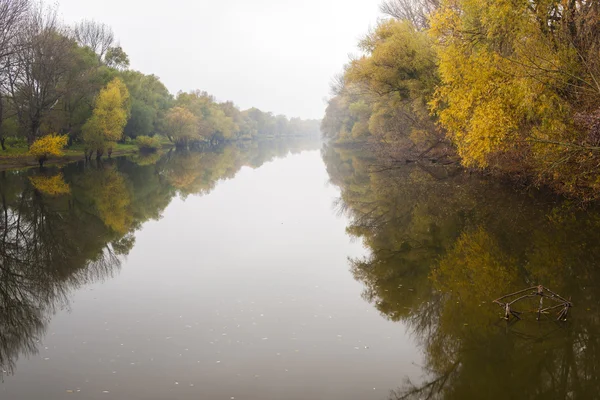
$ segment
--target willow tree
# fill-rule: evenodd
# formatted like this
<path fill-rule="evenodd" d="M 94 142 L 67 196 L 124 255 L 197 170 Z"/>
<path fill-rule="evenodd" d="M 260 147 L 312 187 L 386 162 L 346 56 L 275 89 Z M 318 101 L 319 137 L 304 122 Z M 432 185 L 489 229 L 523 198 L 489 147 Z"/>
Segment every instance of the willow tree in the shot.
<path fill-rule="evenodd" d="M 595 172 L 599 157 L 600 135 L 597 128 L 600 121 L 600 64 L 598 60 L 600 15 L 600 6 L 597 1 L 581 0 L 566 1 L 552 0 L 520 1 L 498 0 L 444 0 L 432 19 L 431 33 L 436 42 L 442 83 L 432 104 L 442 126 L 456 145 L 464 165 L 475 167 L 497 167 L 510 171 L 536 171 L 540 177 L 557 185 L 564 191 L 575 192 L 584 186 L 600 193 L 600 185 Z"/>
<path fill-rule="evenodd" d="M 92 116 L 86 123 L 83 128 L 83 135 L 90 158 L 93 151 L 96 151 L 97 158 L 100 158 L 107 149 L 110 156 L 114 142 L 121 140 L 124 128 L 127 122 L 129 114 L 129 93 L 126 86 L 119 78 L 115 78 L 104 88 L 100 92 L 96 100 Z"/>
<path fill-rule="evenodd" d="M 437 68 L 437 58 L 430 39 L 425 32 L 416 28 L 411 21 L 384 20 L 358 44 L 366 54 L 352 61 L 347 68 L 344 78 L 345 85 L 357 85 L 360 95 L 359 99 L 371 106 L 371 111 L 368 120 L 368 132 L 386 139 L 398 140 L 402 136 L 412 136 L 412 142 L 433 144 L 439 142 L 426 105 L 438 83 Z"/>
<path fill-rule="evenodd" d="M 169 139 L 179 147 L 185 147 L 190 142 L 197 138 L 198 120 L 194 114 L 187 109 L 182 107 L 175 107 L 170 109 L 165 118 L 165 130 Z"/>

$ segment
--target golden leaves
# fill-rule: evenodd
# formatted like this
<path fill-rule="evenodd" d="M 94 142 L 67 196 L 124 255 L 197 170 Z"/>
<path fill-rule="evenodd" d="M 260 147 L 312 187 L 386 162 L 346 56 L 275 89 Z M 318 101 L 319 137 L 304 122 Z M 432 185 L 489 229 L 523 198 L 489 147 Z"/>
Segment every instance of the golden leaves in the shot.
<path fill-rule="evenodd" d="M 36 176 L 28 177 L 33 187 L 40 192 L 52 196 L 57 196 L 71 193 L 70 187 L 64 180 L 63 174 L 61 173 L 52 176 Z"/>
<path fill-rule="evenodd" d="M 29 150 L 29 154 L 39 159 L 42 158 L 46 158 L 50 156 L 59 156 L 63 155 L 62 149 L 66 146 L 68 139 L 66 135 L 48 135 L 40 138 L 35 141 L 31 146 Z"/>
<path fill-rule="evenodd" d="M 122 137 L 124 128 L 127 122 L 129 115 L 129 93 L 126 86 L 119 78 L 114 78 L 106 87 L 100 91 L 96 101 L 92 116 L 83 127 L 84 139 L 87 143 L 97 148 L 103 148 L 106 141 L 119 141 Z"/>

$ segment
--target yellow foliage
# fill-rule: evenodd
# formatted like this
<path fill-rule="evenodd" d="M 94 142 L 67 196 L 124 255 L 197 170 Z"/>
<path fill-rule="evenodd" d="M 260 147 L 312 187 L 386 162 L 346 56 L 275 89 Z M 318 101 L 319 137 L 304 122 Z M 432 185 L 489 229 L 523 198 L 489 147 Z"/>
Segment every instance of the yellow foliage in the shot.
<path fill-rule="evenodd" d="M 477 304 L 489 300 L 491 288 L 498 293 L 509 292 L 511 288 L 518 284 L 518 273 L 516 261 L 502 251 L 498 245 L 486 231 L 480 228 L 474 231 L 463 233 L 456 242 L 453 249 L 440 261 L 439 266 L 432 274 L 432 278 L 437 288 L 445 292 L 451 293 L 464 303 Z"/>
<path fill-rule="evenodd" d="M 190 111 L 186 108 L 182 107 L 174 107 L 167 112 L 165 126 L 167 134 L 175 143 L 184 145 L 198 135 L 199 122 L 197 117 Z"/>
<path fill-rule="evenodd" d="M 41 164 L 51 156 L 62 156 L 63 154 L 62 149 L 67 145 L 68 139 L 66 135 L 48 135 L 40 138 L 35 141 L 31 146 L 29 150 L 29 154 L 36 158 Z"/>
<path fill-rule="evenodd" d="M 572 56 L 568 50 L 553 47 L 540 29 L 539 24 L 531 15 L 526 2 L 515 3 L 509 0 L 444 0 L 439 11 L 433 15 L 430 33 L 435 40 L 439 61 L 439 71 L 442 83 L 438 88 L 430 105 L 449 137 L 456 145 L 464 166 L 488 167 L 492 156 L 512 151 L 525 152 L 529 149 L 529 138 L 538 128 L 555 139 L 569 135 L 570 111 L 566 101 L 557 94 L 568 84 L 558 71 L 569 71 Z"/>
<path fill-rule="evenodd" d="M 417 127 L 430 129 L 435 135 L 435 130 L 430 118 L 427 102 L 433 92 L 438 79 L 435 52 L 432 45 L 432 41 L 425 32 L 418 30 L 410 21 L 384 20 L 360 42 L 360 47 L 365 53 L 362 57 L 352 60 L 345 70 L 339 96 L 330 102 L 323 125 L 328 135 L 333 134 L 339 138 L 362 139 L 370 135 L 387 142 L 406 141 L 412 129 Z M 428 138 L 420 143 L 427 142 L 430 134 Z"/>
<path fill-rule="evenodd" d="M 425 91 L 432 88 L 431 84 L 436 82 L 436 56 L 430 40 L 426 34 L 417 30 L 409 21 L 386 20 L 379 23 L 376 29 L 364 38 L 360 43 L 360 47 L 369 54 L 351 62 L 345 76 L 347 83 L 365 83 L 368 90 L 381 96 L 393 93 L 403 98 L 411 98 L 422 97 Z"/>
<path fill-rule="evenodd" d="M 128 231 L 133 220 L 130 210 L 131 198 L 130 192 L 127 187 L 126 182 L 122 174 L 115 170 L 104 170 L 100 178 L 96 202 L 96 207 L 100 217 L 106 226 L 121 234 L 125 233 Z"/>
<path fill-rule="evenodd" d="M 476 331 L 480 334 L 490 330 L 494 326 L 489 322 L 496 319 L 500 314 L 499 308 L 489 306 L 491 293 L 500 294 L 510 293 L 522 287 L 517 261 L 501 249 L 497 242 L 486 230 L 480 228 L 470 232 L 463 232 L 450 251 L 441 259 L 437 268 L 430 274 L 435 288 L 446 294 L 447 298 L 443 315 L 440 321 L 441 329 L 448 332 L 458 332 L 463 326 L 464 321 L 468 321 L 470 329 Z"/>
<path fill-rule="evenodd" d="M 33 176 L 29 178 L 31 183 L 35 189 L 45 194 L 52 196 L 56 196 L 60 195 L 69 194 L 71 191 L 70 187 L 64 180 L 63 174 L 61 173 L 52 176 Z"/>
<path fill-rule="evenodd" d="M 117 141 L 122 138 L 124 128 L 127 122 L 129 115 L 129 93 L 126 86 L 119 78 L 115 78 L 104 88 L 100 92 L 96 100 L 92 116 L 83 127 L 84 139 L 89 145 L 97 149 L 103 149 L 106 142 Z"/>

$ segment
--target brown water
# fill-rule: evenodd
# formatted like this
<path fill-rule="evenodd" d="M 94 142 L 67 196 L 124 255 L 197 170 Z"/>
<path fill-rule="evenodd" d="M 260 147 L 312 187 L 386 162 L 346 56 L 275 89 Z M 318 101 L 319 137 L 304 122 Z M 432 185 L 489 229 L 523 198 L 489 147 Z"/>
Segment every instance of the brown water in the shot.
<path fill-rule="evenodd" d="M 89 164 L 80 163 L 41 172 L 34 170 L 1 173 L 0 252 L 0 398 L 5 399 L 422 399 L 595 399 L 600 391 L 599 305 L 600 214 L 592 208 L 581 212 L 566 202 L 533 191 L 521 192 L 493 181 L 469 175 L 456 168 L 424 164 L 388 167 L 370 155 L 324 145 L 312 139 L 237 144 L 209 152 L 170 152 L 155 156 L 124 158 Z M 532 313 L 507 324 L 491 300 L 504 294 L 541 283 L 572 299 L 575 306 L 566 323 L 549 314 L 537 321 Z M 519 311 L 534 309 L 535 305 L 521 304 Z"/>

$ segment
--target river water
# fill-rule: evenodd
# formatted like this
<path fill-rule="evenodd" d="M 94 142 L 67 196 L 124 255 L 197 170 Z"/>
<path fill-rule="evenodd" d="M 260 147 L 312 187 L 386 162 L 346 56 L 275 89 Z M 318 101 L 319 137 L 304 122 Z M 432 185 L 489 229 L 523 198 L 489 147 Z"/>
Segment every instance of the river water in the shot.
<path fill-rule="evenodd" d="M 423 165 L 383 168 L 370 156 L 305 139 L 240 144 L 202 153 L 172 151 L 157 155 L 72 164 L 60 169 L 3 172 L 0 179 L 3 210 L 0 275 L 0 355 L 2 399 L 357 399 L 437 398 L 444 399 L 567 398 L 595 398 L 600 389 L 597 374 L 600 364 L 597 270 L 600 219 L 593 210 L 575 211 L 569 204 L 532 192 L 520 192 L 450 167 Z M 506 324 L 493 298 L 541 283 L 571 298 L 575 306 L 566 323 L 549 314 L 537 322 L 534 315 Z"/>
<path fill-rule="evenodd" d="M 61 171 L 71 193 L 52 196 L 31 187 L 34 172 L 6 173 L 2 183 L 11 213 L 21 213 L 22 218 L 46 231 L 48 238 L 26 236 L 40 247 L 37 251 L 55 254 L 25 255 L 26 249 L 11 251 L 29 263 L 34 260 L 47 265 L 6 265 L 13 272 L 26 267 L 26 277 L 1 291 L 23 310 L 2 311 L 16 314 L 0 332 L 5 376 L 0 386 L 2 399 L 63 399 L 69 396 L 90 399 L 234 399 L 381 398 L 408 373 L 418 375 L 418 368 L 411 364 L 422 357 L 401 325 L 383 319 L 374 307 L 361 298 L 362 285 L 349 274 L 347 258 L 366 254 L 362 244 L 346 235 L 347 219 L 332 208 L 340 190 L 330 183 L 319 149 L 319 141 L 297 144 L 292 154 L 285 143 L 262 143 L 255 149 L 224 149 L 218 154 L 170 154 L 170 160 L 148 165 L 125 159 L 105 161 L 102 166 L 72 165 Z M 36 272 L 30 270 L 44 267 L 61 271 Z M 125 246 L 124 255 L 114 254 L 116 249 Z M 19 208 L 23 197 L 28 204 Z"/>

